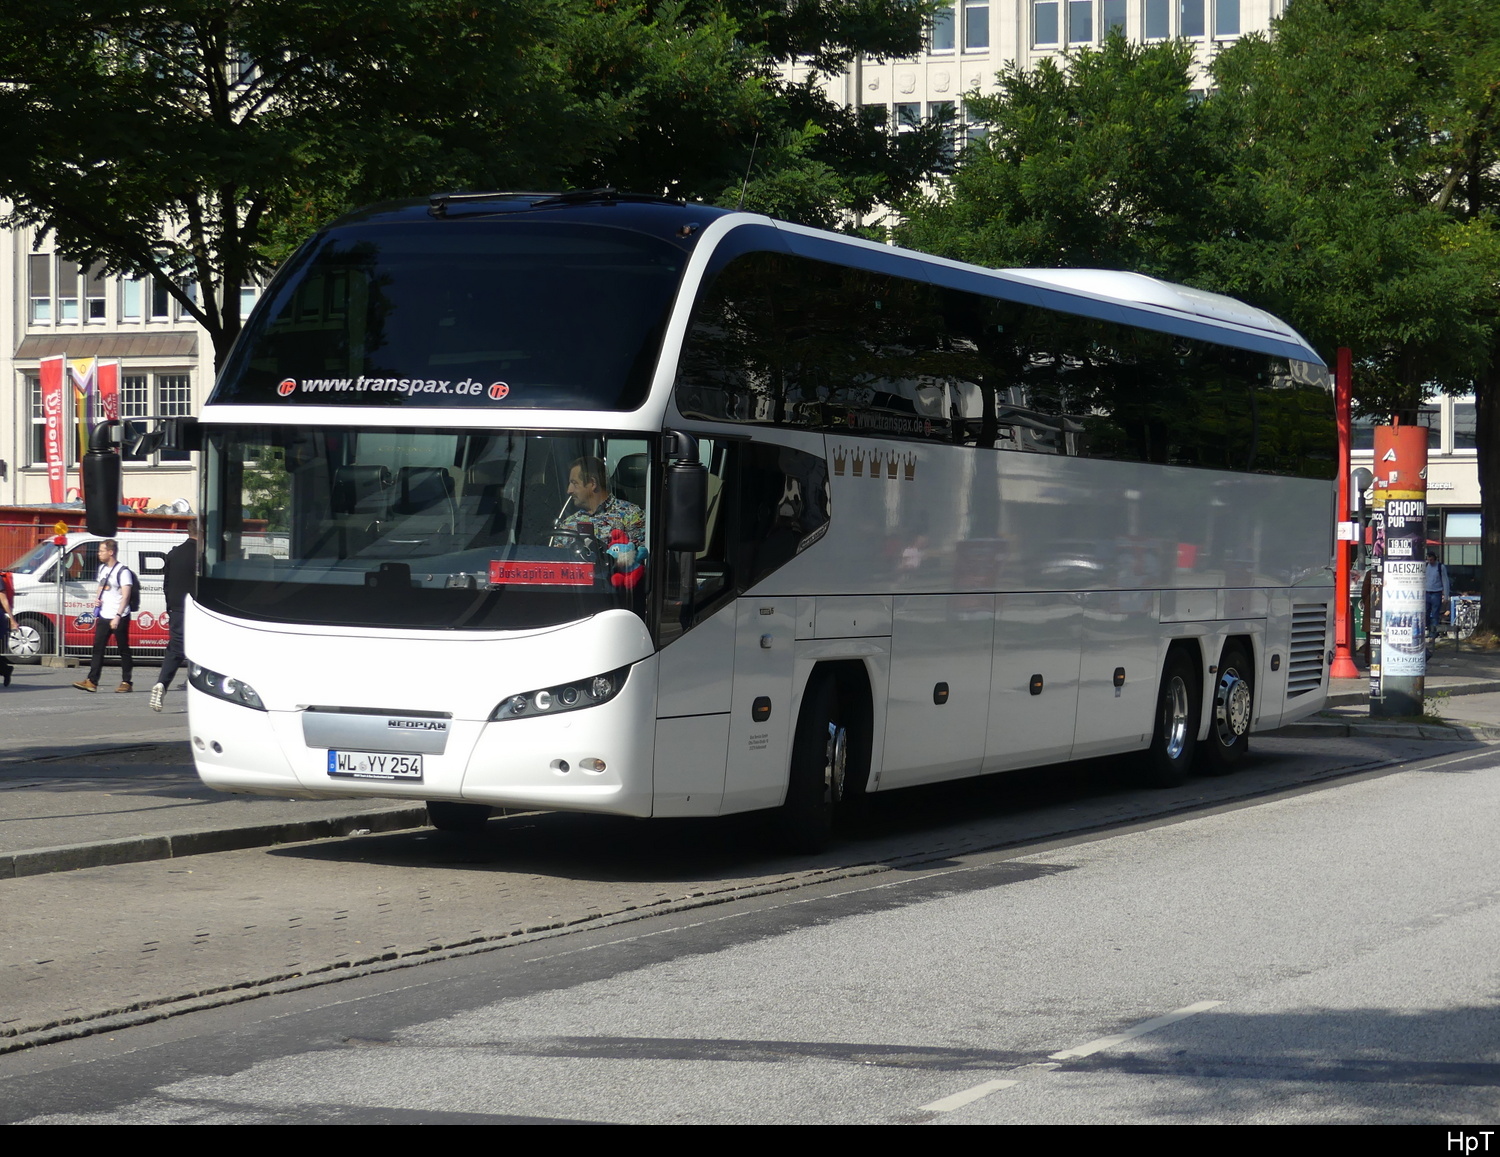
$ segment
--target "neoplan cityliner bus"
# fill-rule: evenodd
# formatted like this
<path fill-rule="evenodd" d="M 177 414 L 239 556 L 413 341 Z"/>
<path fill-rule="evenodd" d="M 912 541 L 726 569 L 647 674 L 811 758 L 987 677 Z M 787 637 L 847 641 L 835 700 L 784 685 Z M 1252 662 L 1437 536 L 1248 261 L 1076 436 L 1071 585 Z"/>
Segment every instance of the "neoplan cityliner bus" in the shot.
<path fill-rule="evenodd" d="M 1136 752 L 1156 783 L 1233 767 L 1251 734 L 1317 711 L 1325 700 L 1332 598 L 1333 420 L 1330 384 L 1317 353 L 1277 318 L 1228 299 L 1118 271 L 990 271 L 742 213 L 611 194 L 452 196 L 360 211 L 319 232 L 289 261 L 259 303 L 201 415 L 205 525 L 201 584 L 187 617 L 191 741 L 202 780 L 227 792 L 424 799 L 439 828 L 475 827 L 497 806 L 684 817 L 776 808 L 794 845 L 816 846 L 838 807 L 861 793 L 1099 755 Z M 602 489 L 642 515 L 626 570 L 567 495 L 570 480 L 589 459 L 603 463 Z"/>

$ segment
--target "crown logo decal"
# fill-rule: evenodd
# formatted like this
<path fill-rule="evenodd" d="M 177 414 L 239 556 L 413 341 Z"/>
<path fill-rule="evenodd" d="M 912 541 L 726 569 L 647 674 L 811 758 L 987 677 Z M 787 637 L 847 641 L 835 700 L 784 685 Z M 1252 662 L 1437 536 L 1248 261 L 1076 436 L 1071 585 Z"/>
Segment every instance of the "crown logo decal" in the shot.
<path fill-rule="evenodd" d="M 834 452 L 834 472 L 836 476 L 843 476 L 845 472 L 847 460 L 847 452 L 845 448 L 841 446 L 836 446 Z"/>
<path fill-rule="evenodd" d="M 873 479 L 878 479 L 881 474 L 881 454 L 877 451 L 873 451 L 870 456 L 870 469 L 869 476 Z"/>
<path fill-rule="evenodd" d="M 906 481 L 914 481 L 916 465 L 916 458 L 914 454 L 909 453 L 904 456 L 903 462 L 904 476 Z"/>
<path fill-rule="evenodd" d="M 886 466 L 887 478 L 890 480 L 896 480 L 898 473 L 898 459 L 896 453 L 892 452 L 887 461 Z"/>
<path fill-rule="evenodd" d="M 855 449 L 853 456 L 852 476 L 857 477 L 862 477 L 864 466 L 864 451 L 860 449 Z"/>

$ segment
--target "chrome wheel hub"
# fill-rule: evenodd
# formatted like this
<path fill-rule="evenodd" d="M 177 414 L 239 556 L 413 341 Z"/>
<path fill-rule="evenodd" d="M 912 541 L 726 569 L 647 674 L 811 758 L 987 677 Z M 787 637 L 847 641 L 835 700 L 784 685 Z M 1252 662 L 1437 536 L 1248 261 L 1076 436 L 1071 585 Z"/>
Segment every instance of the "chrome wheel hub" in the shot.
<path fill-rule="evenodd" d="M 1188 690 L 1182 677 L 1174 676 L 1168 684 L 1166 699 L 1163 705 L 1163 731 L 1166 742 L 1166 755 L 1174 761 L 1181 756 L 1188 741 Z"/>
<path fill-rule="evenodd" d="M 831 722 L 828 727 L 828 739 L 826 751 L 825 774 L 825 801 L 835 805 L 841 801 L 844 793 L 847 765 L 847 729 Z"/>
<path fill-rule="evenodd" d="M 1253 697 L 1250 684 L 1234 670 L 1227 670 L 1220 676 L 1215 703 L 1215 724 L 1221 742 L 1228 745 L 1247 734 L 1250 726 Z"/>

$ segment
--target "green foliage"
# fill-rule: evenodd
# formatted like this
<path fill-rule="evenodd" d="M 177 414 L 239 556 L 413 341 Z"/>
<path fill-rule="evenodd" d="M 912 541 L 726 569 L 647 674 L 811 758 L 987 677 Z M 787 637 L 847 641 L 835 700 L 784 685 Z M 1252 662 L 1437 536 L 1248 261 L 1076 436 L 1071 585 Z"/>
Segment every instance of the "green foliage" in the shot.
<path fill-rule="evenodd" d="M 565 16 L 561 0 L 46 0 L 0 11 L 0 194 L 16 206 L 11 222 L 52 230 L 62 254 L 82 262 L 163 279 L 184 309 L 206 327 L 221 359 L 238 332 L 239 286 L 280 256 L 292 234 L 350 204 L 463 182 L 508 186 L 544 183 L 606 136 L 617 109 L 569 90 L 559 59 L 547 48 Z"/>
<path fill-rule="evenodd" d="M 937 161 L 941 142 L 935 130 L 893 141 L 879 124 L 831 103 L 813 86 L 780 80 L 775 65 L 796 56 L 829 71 L 856 54 L 916 51 L 929 0 L 811 0 L 766 8 L 735 0 L 39 0 L 0 11 L 0 195 L 15 207 L 6 225 L 35 225 L 54 234 L 61 254 L 102 271 L 154 276 L 207 331 L 222 362 L 239 330 L 240 285 L 267 273 L 314 229 L 354 205 L 451 189 L 542 189 L 601 185 L 712 200 L 746 172 L 757 143 L 751 204 L 794 219 L 828 225 L 913 189 Z"/>
<path fill-rule="evenodd" d="M 896 233 L 904 244 L 989 266 L 1093 266 L 1128 269 L 1182 280 L 1192 274 L 1192 242 L 1207 211 L 1207 178 L 1218 158 L 1199 126 L 1202 109 L 1191 91 L 1192 48 L 1184 43 L 1134 45 L 1115 34 L 1099 50 L 1085 49 L 1028 69 L 1012 65 L 998 76 L 998 93 L 965 97 L 969 117 L 989 125 L 987 138 L 966 150 L 950 186 L 912 199 L 903 206 L 908 220 Z"/>
<path fill-rule="evenodd" d="M 1341 344 L 1356 351 L 1358 405 L 1372 415 L 1410 414 L 1432 388 L 1468 389 L 1489 355 L 1494 318 L 1491 287 L 1500 268 L 1500 249 L 1487 211 L 1471 211 L 1460 190 L 1480 192 L 1488 174 L 1457 176 L 1456 161 L 1470 151 L 1451 132 L 1467 133 L 1455 94 L 1455 64 L 1471 45 L 1441 35 L 1442 8 L 1480 7 L 1405 0 L 1311 0 L 1290 9 L 1271 42 L 1249 36 L 1217 59 L 1214 72 L 1221 89 L 1208 104 L 1218 132 L 1235 147 L 1234 165 L 1219 184 L 1224 228 L 1203 242 L 1201 277 L 1289 318 L 1328 355 Z"/>
<path fill-rule="evenodd" d="M 290 475 L 286 467 L 284 448 L 271 446 L 261 446 L 255 450 L 255 457 L 243 465 L 244 518 L 267 521 L 267 531 L 285 531 L 289 529 L 290 491 Z"/>

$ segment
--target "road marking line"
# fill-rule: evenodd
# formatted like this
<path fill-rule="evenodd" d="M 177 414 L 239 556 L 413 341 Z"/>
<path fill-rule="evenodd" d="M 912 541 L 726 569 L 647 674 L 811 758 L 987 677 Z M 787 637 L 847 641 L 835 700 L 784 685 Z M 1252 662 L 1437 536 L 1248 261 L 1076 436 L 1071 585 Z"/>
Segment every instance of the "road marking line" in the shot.
<path fill-rule="evenodd" d="M 1151 1032 L 1191 1016 L 1211 1009 L 1220 1005 L 1223 1001 L 1203 1001 L 1179 1009 L 1165 1015 L 1142 1022 L 1118 1034 L 1097 1039 L 1074 1048 L 1050 1054 L 1050 1059 L 1061 1061 L 1081 1058 Z"/>
<path fill-rule="evenodd" d="M 919 1107 L 919 1111 L 946 1112 L 960 1108 L 996 1091 L 1011 1087 L 1019 1083 L 1015 1080 L 991 1080 L 963 1091 Z"/>

